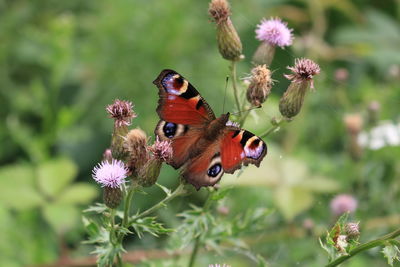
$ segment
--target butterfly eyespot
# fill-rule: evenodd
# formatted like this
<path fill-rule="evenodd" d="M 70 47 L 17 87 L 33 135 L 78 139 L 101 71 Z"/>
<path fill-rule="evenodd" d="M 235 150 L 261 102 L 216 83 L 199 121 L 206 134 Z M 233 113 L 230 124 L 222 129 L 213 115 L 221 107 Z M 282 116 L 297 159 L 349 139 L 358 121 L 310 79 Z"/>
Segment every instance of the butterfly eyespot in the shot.
<path fill-rule="evenodd" d="M 211 177 L 216 177 L 220 173 L 222 169 L 221 164 L 218 163 L 214 165 L 209 168 L 207 172 L 207 175 Z"/>
<path fill-rule="evenodd" d="M 180 95 L 186 91 L 187 87 L 187 81 L 185 84 L 185 79 L 181 76 L 180 75 L 171 73 L 171 74 L 166 75 L 162 80 L 161 82 L 164 87 L 168 93 L 175 95 Z"/>
<path fill-rule="evenodd" d="M 177 124 L 169 122 L 165 123 L 165 124 L 163 128 L 163 131 L 166 137 L 171 138 L 173 138 L 175 136 L 177 128 Z"/>

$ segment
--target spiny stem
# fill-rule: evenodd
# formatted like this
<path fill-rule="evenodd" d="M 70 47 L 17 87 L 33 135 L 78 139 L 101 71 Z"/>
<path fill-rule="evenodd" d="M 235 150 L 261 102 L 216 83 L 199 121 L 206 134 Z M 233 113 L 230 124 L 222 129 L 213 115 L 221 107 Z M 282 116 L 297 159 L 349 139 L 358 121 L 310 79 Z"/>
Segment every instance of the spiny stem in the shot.
<path fill-rule="evenodd" d="M 184 187 L 185 186 L 182 182 L 174 191 L 158 203 L 146 210 L 139 214 L 135 216 L 130 220 L 129 221 L 128 225 L 129 225 L 138 219 L 146 216 L 152 213 L 160 208 L 164 207 L 165 204 L 170 201 L 177 197 L 185 194 L 186 193 L 186 189 L 185 191 Z"/>
<path fill-rule="evenodd" d="M 336 266 L 347 260 L 352 257 L 359 253 L 372 248 L 385 245 L 388 241 L 397 237 L 400 235 L 400 229 L 398 229 L 386 235 L 379 238 L 360 245 L 354 248 L 346 255 L 344 255 L 340 257 L 326 265 L 326 267 L 331 267 Z"/>
<path fill-rule="evenodd" d="M 267 136 L 273 132 L 277 129 L 281 127 L 284 123 L 289 121 L 289 120 L 283 117 L 281 117 L 277 119 L 276 122 L 273 123 L 272 126 L 259 136 L 261 138 L 263 138 Z"/>
<path fill-rule="evenodd" d="M 136 189 L 136 186 L 132 184 L 128 191 L 128 194 L 125 200 L 124 215 L 122 225 L 123 227 L 127 227 L 128 225 L 129 214 L 131 206 L 132 198 Z"/>
<path fill-rule="evenodd" d="M 189 267 L 193 267 L 194 265 L 195 260 L 197 256 L 200 244 L 201 239 L 204 234 L 205 233 L 200 233 L 197 237 L 195 241 L 188 266 Z M 211 191 L 208 196 L 203 207 L 203 213 L 206 213 L 209 209 L 212 203 L 212 197 L 215 192 L 216 191 Z"/>
<path fill-rule="evenodd" d="M 236 106 L 240 117 L 241 115 L 241 108 L 238 95 L 237 82 L 236 84 L 237 79 L 236 72 L 236 61 L 231 61 L 231 66 L 230 66 L 232 81 L 232 85 L 234 93 L 234 99 L 235 97 Z"/>
<path fill-rule="evenodd" d="M 197 254 L 199 248 L 201 235 L 200 235 L 196 238 L 195 242 L 194 247 L 191 254 L 190 260 L 188 266 L 189 267 L 193 267 L 194 265 L 194 264 Z"/>

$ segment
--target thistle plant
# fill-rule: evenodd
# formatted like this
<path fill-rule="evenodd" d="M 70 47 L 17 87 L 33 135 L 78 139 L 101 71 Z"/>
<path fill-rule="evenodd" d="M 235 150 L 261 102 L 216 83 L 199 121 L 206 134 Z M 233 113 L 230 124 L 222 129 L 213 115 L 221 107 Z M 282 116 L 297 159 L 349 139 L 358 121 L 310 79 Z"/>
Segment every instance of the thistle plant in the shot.
<path fill-rule="evenodd" d="M 293 40 L 292 29 L 287 28 L 287 23 L 283 22 L 280 18 L 272 18 L 268 20 L 264 19 L 257 26 L 256 33 L 256 37 L 261 43 L 257 49 L 253 57 L 253 62 L 257 64 L 264 64 L 270 66 L 274 56 L 275 52 L 276 46 L 283 48 L 292 44 Z"/>
<path fill-rule="evenodd" d="M 194 267 L 198 256 L 204 252 L 203 248 L 222 254 L 229 251 L 245 255 L 258 266 L 266 266 L 268 262 L 260 255 L 253 252 L 242 238 L 265 229 L 270 211 L 265 208 L 249 209 L 232 218 L 228 207 L 220 205 L 230 192 L 230 187 L 221 187 L 217 184 L 207 189 L 207 196 L 201 206 L 193 205 L 176 215 L 181 219 L 178 227 L 168 229 L 155 215 L 160 208 L 169 208 L 168 203 L 178 197 L 188 195 L 195 190 L 178 175 L 179 185 L 173 190 L 157 183 L 164 163 L 169 163 L 174 156 L 170 141 L 164 141 L 150 137 L 139 127 L 129 130 L 135 115 L 132 102 L 117 100 L 105 108 L 114 122 L 114 126 L 110 146 L 103 154 L 103 161 L 93 168 L 93 178 L 103 189 L 103 203 L 88 208 L 85 212 L 84 222 L 89 235 L 87 243 L 96 245 L 95 252 L 99 266 L 123 266 L 124 252 L 123 241 L 127 236 L 134 235 L 140 238 L 147 233 L 157 237 L 166 234 L 171 235 L 167 240 L 169 251 L 179 253 L 183 251 L 190 253 L 180 263 L 172 265 Z M 242 43 L 231 19 L 232 14 L 227 0 L 211 0 L 208 11 L 216 26 L 216 37 L 218 49 L 222 57 L 230 62 L 229 70 L 237 115 L 229 125 L 245 124 L 250 111 L 242 111 L 248 107 L 258 107 L 269 104 L 266 100 L 274 94 L 273 86 L 279 77 L 272 77 L 274 72 L 270 67 L 273 61 L 276 46 L 282 48 L 289 47 L 294 39 L 291 29 L 280 18 L 264 19 L 256 27 L 256 38 L 262 42 L 255 52 L 253 58 L 254 67 L 248 71 L 249 75 L 242 84 L 238 82 L 236 67 L 240 60 L 244 60 Z M 400 236 L 400 230 L 366 243 L 360 243 L 362 222 L 349 221 L 349 214 L 354 214 L 357 208 L 357 200 L 349 195 L 338 195 L 331 201 L 331 210 L 334 218 L 341 216 L 320 244 L 328 253 L 329 262 L 327 266 L 335 266 L 361 252 L 375 246 L 385 246 L 382 251 L 390 263 L 399 258 L 399 244 L 395 237 Z M 321 72 L 319 65 L 310 59 L 300 58 L 294 60 L 294 65 L 286 68 L 292 72 L 283 76 L 290 81 L 289 87 L 280 98 L 279 107 L 280 114 L 272 117 L 269 127 L 260 136 L 265 137 L 277 132 L 284 124 L 292 121 L 301 111 L 308 89 L 314 89 L 314 77 Z M 146 210 L 132 214 L 133 196 L 144 188 L 153 186 L 159 187 L 165 194 L 164 198 Z M 314 222 L 310 219 L 304 222 L 304 228 L 310 230 L 314 228 Z M 346 125 L 350 135 L 358 134 L 354 126 Z M 230 266 L 211 262 L 208 266 Z M 141 194 L 136 197 L 146 197 Z"/>
<path fill-rule="evenodd" d="M 208 189 L 208 195 L 202 207 L 194 206 L 178 215 L 183 219 L 181 225 L 176 229 L 170 229 L 166 227 L 154 217 L 154 212 L 163 207 L 174 198 L 186 195 L 194 189 L 178 176 L 179 186 L 173 191 L 157 183 L 163 163 L 169 163 L 174 155 L 170 141 L 162 141 L 156 138 L 152 145 L 146 133 L 139 128 L 128 129 L 136 115 L 132 103 L 128 101 L 117 100 L 106 108 L 109 115 L 114 121 L 114 127 L 109 149 L 105 151 L 102 162 L 93 169 L 93 177 L 104 189 L 103 197 L 104 203 L 87 209 L 84 221 L 91 238 L 86 242 L 97 245 L 96 251 L 99 266 L 123 265 L 123 241 L 126 236 L 135 234 L 141 238 L 146 232 L 157 237 L 162 234 L 172 234 L 169 244 L 171 251 L 179 251 L 192 247 L 187 266 L 193 267 L 203 246 L 219 252 L 218 244 L 229 243 L 227 250 L 240 251 L 247 255 L 259 266 L 265 266 L 266 262 L 261 256 L 253 253 L 245 246 L 238 246 L 240 238 L 244 235 L 264 228 L 269 211 L 264 208 L 246 211 L 234 220 L 228 220 L 226 209 L 217 208 L 218 204 L 230 192 L 229 188 L 219 188 L 218 185 Z M 253 60 L 258 64 L 249 71 L 251 75 L 246 79 L 247 89 L 243 85 L 238 83 L 236 68 L 237 63 L 244 58 L 242 54 L 242 43 L 231 19 L 231 11 L 227 0 L 211 0 L 208 11 L 216 25 L 216 36 L 219 51 L 222 57 L 230 62 L 230 72 L 232 83 L 232 89 L 238 114 L 236 121 L 244 124 L 250 111 L 241 112 L 247 105 L 261 107 L 273 91 L 274 82 L 270 68 L 276 46 L 283 48 L 291 45 L 293 40 L 292 30 L 278 18 L 263 21 L 257 26 L 256 38 L 263 42 L 255 53 Z M 310 59 L 295 59 L 295 67 L 287 67 L 293 73 L 284 76 L 292 82 L 280 101 L 279 107 L 282 117 L 271 119 L 271 128 L 266 130 L 263 137 L 272 133 L 280 127 L 284 121 L 289 121 L 300 112 L 308 87 L 313 88 L 313 77 L 320 72 L 319 66 Z M 162 189 L 167 196 L 147 210 L 131 215 L 132 199 L 136 192 L 141 192 L 143 187 L 157 186 Z M 354 240 L 357 235 L 354 225 L 347 228 Z"/>

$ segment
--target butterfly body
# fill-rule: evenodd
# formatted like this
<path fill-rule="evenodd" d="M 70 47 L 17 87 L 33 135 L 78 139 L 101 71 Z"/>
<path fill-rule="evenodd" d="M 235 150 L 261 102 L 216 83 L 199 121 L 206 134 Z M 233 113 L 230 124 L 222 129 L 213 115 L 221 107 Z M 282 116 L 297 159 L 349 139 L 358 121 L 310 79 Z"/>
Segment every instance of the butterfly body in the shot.
<path fill-rule="evenodd" d="M 173 157 L 169 164 L 175 168 L 182 168 L 182 174 L 184 178 L 198 189 L 203 186 L 212 186 L 220 180 L 224 172 L 232 173 L 243 165 L 252 163 L 258 166 L 267 152 L 266 144 L 257 136 L 229 122 L 229 112 L 216 118 L 211 108 L 192 85 L 178 73 L 172 70 L 163 70 L 153 83 L 158 86 L 160 96 L 157 111 L 161 119 L 155 128 L 155 134 L 162 140 L 172 140 Z"/>

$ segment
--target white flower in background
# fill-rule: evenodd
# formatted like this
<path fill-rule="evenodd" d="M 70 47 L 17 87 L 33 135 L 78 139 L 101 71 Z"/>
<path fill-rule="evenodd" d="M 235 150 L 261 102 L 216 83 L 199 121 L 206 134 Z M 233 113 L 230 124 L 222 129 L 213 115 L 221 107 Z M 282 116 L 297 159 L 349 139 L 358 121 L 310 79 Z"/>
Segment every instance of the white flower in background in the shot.
<path fill-rule="evenodd" d="M 371 129 L 367 132 L 366 130 L 359 135 L 358 140 L 359 144 L 363 147 L 365 147 L 373 150 L 377 150 L 387 146 L 400 146 L 400 123 L 396 124 L 390 121 L 382 121 L 379 125 Z"/>

